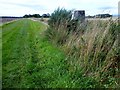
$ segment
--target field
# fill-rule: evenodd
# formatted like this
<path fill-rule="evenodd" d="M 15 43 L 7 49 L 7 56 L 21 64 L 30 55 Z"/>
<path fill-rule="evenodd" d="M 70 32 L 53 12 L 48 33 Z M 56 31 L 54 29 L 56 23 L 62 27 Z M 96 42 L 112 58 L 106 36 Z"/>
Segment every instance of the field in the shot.
<path fill-rule="evenodd" d="M 12 22 L 12 21 L 20 19 L 21 18 L 13 17 L 0 17 L 0 25 L 3 25 L 1 24 Z"/>
<path fill-rule="evenodd" d="M 59 25 L 55 24 L 52 28 L 52 21 L 49 26 L 45 24 L 40 21 L 39 22 L 34 19 L 22 19 L 5 24 L 3 24 L 0 28 L 2 28 L 2 84 L 3 88 L 108 88 L 112 88 L 119 87 L 119 83 L 117 81 L 116 77 L 118 77 L 118 62 L 119 64 L 118 57 L 120 57 L 116 53 L 118 48 L 117 44 L 118 38 L 115 37 L 117 32 L 112 31 L 112 34 L 107 27 L 108 23 L 99 21 L 97 22 L 89 21 L 87 26 L 79 29 L 82 30 L 86 29 L 85 33 L 81 33 L 80 31 L 79 36 L 77 30 L 75 33 L 71 31 L 72 33 L 68 32 L 66 27 L 66 23 L 64 23 L 65 18 Z M 115 27 L 110 30 L 119 29 L 119 27 Z M 111 71 L 111 68 L 116 68 Z M 114 73 L 116 75 L 110 75 Z M 113 67 L 110 66 L 114 65 Z M 114 25 L 114 23 L 111 24 Z"/>
<path fill-rule="evenodd" d="M 116 18 L 114 15 L 113 17 L 101 18 L 86 18 L 89 20 L 95 20 L 93 19 L 100 20 L 107 20 L 112 19 L 113 20 L 117 20 L 118 19 L 117 15 Z"/>

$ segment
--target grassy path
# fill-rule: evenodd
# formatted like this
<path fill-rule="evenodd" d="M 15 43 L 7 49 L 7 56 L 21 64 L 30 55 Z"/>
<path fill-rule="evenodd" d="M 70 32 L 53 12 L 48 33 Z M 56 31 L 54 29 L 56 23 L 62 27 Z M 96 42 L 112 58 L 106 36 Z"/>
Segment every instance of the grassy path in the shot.
<path fill-rule="evenodd" d="M 43 33 L 46 29 L 46 25 L 42 23 L 33 21 L 28 19 L 23 19 L 8 24 L 4 24 L 2 27 L 2 82 L 3 88 L 45 88 L 43 87 L 50 88 L 76 88 L 96 87 L 96 82 L 93 81 L 93 79 L 82 76 L 81 71 L 77 70 L 78 71 L 72 71 L 72 67 L 67 64 L 66 62 L 68 61 L 66 57 L 62 51 L 56 47 L 52 45 L 49 41 L 44 38 L 44 34 Z"/>
<path fill-rule="evenodd" d="M 3 44 L 2 51 L 2 61 L 3 71 L 2 75 L 3 79 L 2 84 L 3 82 L 3 87 L 12 87 L 16 88 L 25 87 L 25 88 L 30 87 L 56 87 L 56 83 L 58 87 L 63 86 L 65 87 L 64 83 L 62 84 L 60 83 L 59 85 L 58 80 L 59 79 L 62 81 L 60 82 L 64 82 L 62 78 L 63 74 L 67 80 L 67 75 L 65 75 L 66 71 L 65 66 L 65 61 L 64 63 L 65 58 L 64 53 L 63 53 L 58 49 L 50 44 L 47 40 L 44 39 L 41 33 L 46 29 L 46 26 L 44 24 L 37 22 L 36 22 L 26 19 L 23 20 L 20 20 L 13 23 L 12 23 L 5 25 L 2 26 L 3 30 L 2 31 L 2 38 L 3 36 L 2 43 Z M 61 79 L 59 78 L 60 76 L 61 78 Z"/>

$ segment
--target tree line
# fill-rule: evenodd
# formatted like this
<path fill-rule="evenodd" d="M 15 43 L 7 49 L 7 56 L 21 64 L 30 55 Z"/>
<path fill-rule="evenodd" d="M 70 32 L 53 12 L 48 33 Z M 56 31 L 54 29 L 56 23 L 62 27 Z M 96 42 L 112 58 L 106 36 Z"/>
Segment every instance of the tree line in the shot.
<path fill-rule="evenodd" d="M 50 14 L 48 13 L 46 14 L 41 14 L 43 15 L 38 14 L 34 14 L 30 15 L 32 14 L 27 15 L 27 14 L 22 17 L 24 18 L 28 18 L 32 17 L 39 18 L 43 17 L 44 18 L 49 18 L 50 16 Z"/>

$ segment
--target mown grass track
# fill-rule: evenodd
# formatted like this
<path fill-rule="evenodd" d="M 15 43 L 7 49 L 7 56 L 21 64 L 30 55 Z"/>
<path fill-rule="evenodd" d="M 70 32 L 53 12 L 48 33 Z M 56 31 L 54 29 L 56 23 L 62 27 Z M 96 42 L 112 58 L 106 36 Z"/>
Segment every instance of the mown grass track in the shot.
<path fill-rule="evenodd" d="M 47 40 L 49 38 L 45 38 L 44 33 L 44 31 L 48 28 L 45 24 L 27 19 L 23 19 L 14 22 L 2 25 L 2 82 L 3 88 L 84 88 L 97 87 L 98 85 L 94 79 L 90 77 L 91 78 L 85 77 L 83 76 L 80 70 L 74 71 L 73 72 L 73 67 L 69 65 L 69 59 L 60 48 L 59 48 L 55 46 Z"/>
<path fill-rule="evenodd" d="M 65 61 L 65 55 L 58 49 L 52 45 L 46 40 L 42 37 L 42 33 L 46 28 L 46 26 L 44 24 L 30 20 L 26 19 L 22 19 L 24 20 L 14 21 L 16 22 L 12 23 L 5 25 L 2 26 L 2 38 L 3 36 L 2 43 L 3 44 L 2 51 L 2 69 L 3 71 L 2 76 L 2 80 L 3 88 L 10 87 L 14 88 L 18 88 L 23 87 L 21 88 L 36 87 L 50 87 L 54 86 L 54 82 L 57 82 L 57 78 L 61 77 L 62 74 L 66 72 L 65 68 L 65 64 L 64 59 Z"/>

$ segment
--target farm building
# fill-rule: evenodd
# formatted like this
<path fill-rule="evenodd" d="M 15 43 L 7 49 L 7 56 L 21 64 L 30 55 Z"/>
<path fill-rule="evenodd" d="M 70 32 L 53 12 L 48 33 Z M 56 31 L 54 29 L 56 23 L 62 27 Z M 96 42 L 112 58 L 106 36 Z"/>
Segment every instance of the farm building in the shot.
<path fill-rule="evenodd" d="M 74 20 L 78 20 L 83 21 L 85 20 L 85 10 L 75 10 L 72 15 L 72 19 Z"/>
<path fill-rule="evenodd" d="M 97 18 L 103 18 L 112 17 L 112 15 L 108 14 L 99 14 L 94 16 Z"/>

